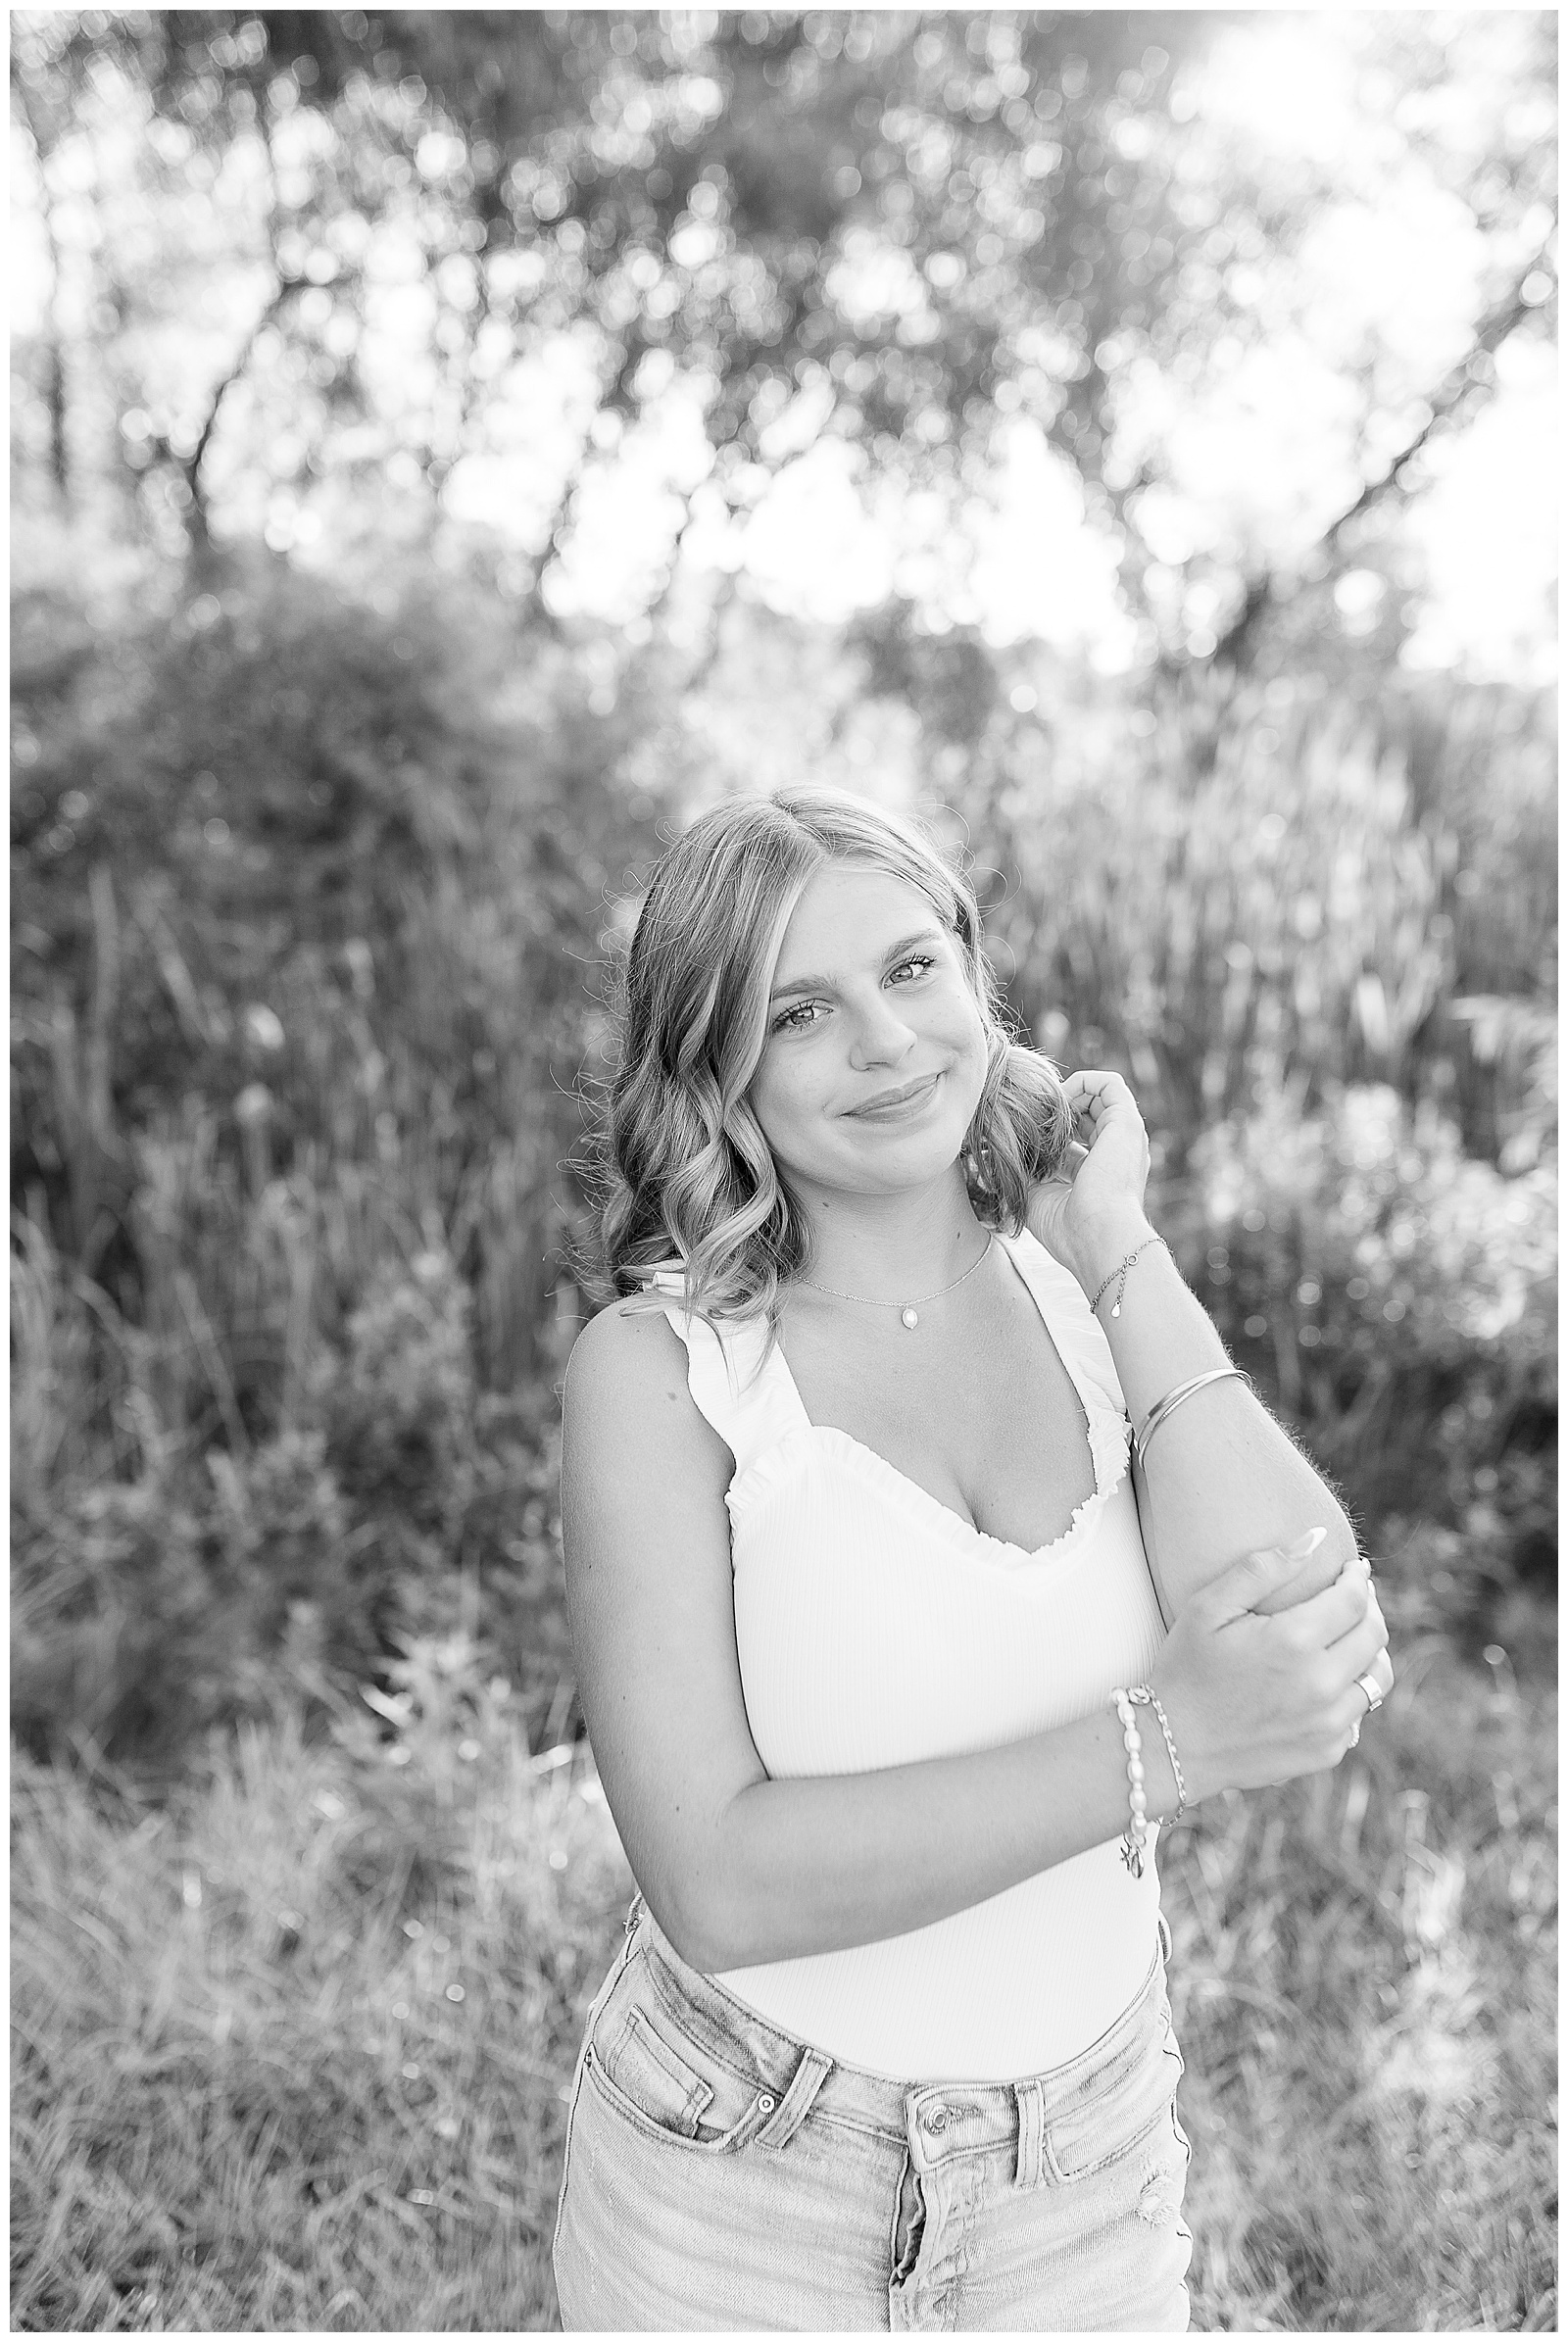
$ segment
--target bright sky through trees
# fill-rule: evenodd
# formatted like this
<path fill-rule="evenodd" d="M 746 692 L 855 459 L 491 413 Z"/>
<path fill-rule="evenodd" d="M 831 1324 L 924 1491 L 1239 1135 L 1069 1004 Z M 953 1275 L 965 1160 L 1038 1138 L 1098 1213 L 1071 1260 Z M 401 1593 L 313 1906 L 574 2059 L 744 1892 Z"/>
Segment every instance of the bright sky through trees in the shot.
<path fill-rule="evenodd" d="M 1196 107 L 1219 137 L 1244 137 L 1343 170 L 1347 200 L 1312 222 L 1298 266 L 1271 284 L 1259 271 L 1256 300 L 1268 331 L 1209 379 L 1184 388 L 1149 370 L 1134 385 L 1124 425 L 1131 436 L 1163 427 L 1180 490 L 1145 503 L 1144 526 L 1174 564 L 1200 544 L 1300 550 L 1356 495 L 1354 398 L 1346 376 L 1375 318 L 1407 366 L 1412 394 L 1463 356 L 1477 305 L 1478 238 L 1467 212 L 1413 162 L 1390 183 L 1354 74 L 1355 18 L 1327 14 L 1276 24 L 1256 16 L 1193 76 Z M 967 502 L 957 541 L 935 498 L 865 493 L 855 455 L 842 441 L 815 439 L 769 485 L 736 548 L 701 538 L 709 560 L 742 561 L 780 609 L 837 620 L 896 589 L 927 598 L 1002 644 L 1033 635 L 1115 668 L 1132 659 L 1135 638 L 1117 595 L 1114 550 L 1086 518 L 1078 479 L 1033 426 L 1019 420 L 999 431 L 984 486 Z M 1475 427 L 1431 454 L 1432 485 L 1415 500 L 1406 525 L 1428 567 L 1426 607 L 1404 653 L 1408 661 L 1541 682 L 1551 674 L 1557 443 L 1554 363 L 1540 346 L 1503 352 L 1496 403 Z M 577 541 L 563 601 L 619 615 L 636 597 L 635 572 L 658 567 L 673 527 L 666 478 L 703 452 L 700 432 L 682 432 L 674 398 L 667 437 L 627 454 L 604 493 L 625 560 L 617 566 L 600 530 Z M 476 512 L 501 478 L 477 458 L 468 467 Z"/>
<path fill-rule="evenodd" d="M 1205 58 L 1182 67 L 1171 99 L 1178 177 L 1200 193 L 1239 158 L 1273 174 L 1274 198 L 1288 212 L 1293 171 L 1302 173 L 1297 232 L 1226 273 L 1249 329 L 1221 334 L 1200 372 L 1173 368 L 1151 347 L 1107 361 L 1114 382 L 1113 460 L 1127 475 L 1156 447 L 1159 474 L 1136 501 L 1150 603 L 1180 602 L 1190 649 L 1202 655 L 1207 593 L 1222 626 L 1221 590 L 1182 574 L 1195 555 L 1239 575 L 1290 566 L 1354 500 L 1366 475 L 1368 380 L 1382 409 L 1410 414 L 1466 354 L 1496 258 L 1432 158 L 1486 151 L 1495 109 L 1510 104 L 1512 135 L 1550 137 L 1549 106 L 1508 76 L 1522 15 L 1497 14 L 1487 30 L 1489 75 L 1404 89 L 1365 62 L 1369 12 L 1242 13 Z M 709 385 L 657 350 L 642 360 L 640 416 L 629 425 L 599 408 L 601 354 L 582 323 L 520 351 L 499 317 L 480 330 L 466 364 L 482 397 L 468 444 L 440 489 L 444 513 L 537 555 L 566 481 L 580 473 L 571 525 L 544 590 L 554 610 L 630 622 L 658 591 L 691 500 L 677 597 L 700 607 L 721 572 L 742 568 L 780 610 L 835 622 L 895 593 L 918 600 L 930 621 L 979 625 L 997 645 L 1037 639 L 1116 672 L 1140 657 L 1140 636 L 1120 587 L 1117 537 L 1033 416 L 1004 412 L 941 491 L 871 468 L 865 446 L 831 429 L 832 393 L 805 388 L 772 418 L 740 498 L 720 491 L 703 415 Z M 1499 350 L 1491 406 L 1424 451 L 1396 533 L 1416 619 L 1403 659 L 1534 683 L 1550 675 L 1555 544 L 1554 356 L 1543 342 L 1515 336 Z M 415 221 L 395 211 L 366 231 L 367 299 L 357 365 L 375 406 L 360 451 L 395 494 L 421 484 L 414 446 L 422 414 L 440 398 L 440 303 L 469 306 L 474 264 L 457 253 L 430 273 Z M 256 229 L 260 156 L 237 139 L 206 200 L 188 197 L 176 228 L 187 255 L 204 247 L 212 264 L 202 306 L 150 300 L 138 351 L 149 392 L 197 416 L 266 304 L 271 286 Z M 72 316 L 73 251 L 89 252 L 112 211 L 121 255 L 150 269 L 169 216 L 144 185 L 148 143 L 174 161 L 178 126 L 136 119 L 137 98 L 105 67 L 91 141 L 68 135 L 52 160 L 63 321 L 90 335 L 90 315 Z M 351 482 L 325 475 L 301 494 L 248 460 L 261 395 L 244 385 L 209 460 L 215 525 L 327 566 L 356 530 Z M 853 229 L 833 275 L 834 296 L 849 314 L 917 320 L 927 294 L 908 255 L 872 225 Z M 13 140 L 13 326 L 35 330 L 52 281 L 27 142 Z M 302 107 L 273 125 L 273 164 L 284 200 L 304 201 L 313 151 L 334 136 L 322 115 Z M 1375 624 L 1389 578 L 1370 567 L 1340 579 L 1336 603 L 1347 629 Z M 683 266 L 700 267 L 706 224 L 696 218 L 671 242 Z M 1550 217 L 1518 226 L 1520 268 L 1548 243 Z M 300 296 L 301 317 L 335 330 L 325 283 Z M 1128 157 L 1153 133 L 1134 115 L 1117 131 Z M 517 250 L 488 264 L 525 280 L 533 256 Z M 227 436 L 251 401 L 252 433 Z M 1337 192 L 1307 203 L 1308 176 Z M 292 441 L 272 438 L 273 474 Z M 1516 110 L 1542 107 L 1539 129 Z"/>

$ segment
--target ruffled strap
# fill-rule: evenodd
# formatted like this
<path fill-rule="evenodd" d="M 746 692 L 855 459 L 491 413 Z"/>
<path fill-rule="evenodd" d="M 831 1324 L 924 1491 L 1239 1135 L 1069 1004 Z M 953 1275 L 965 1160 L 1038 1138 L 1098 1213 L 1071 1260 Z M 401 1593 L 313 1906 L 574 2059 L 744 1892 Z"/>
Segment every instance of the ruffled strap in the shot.
<path fill-rule="evenodd" d="M 1056 1347 L 1085 1407 L 1092 1450 L 1102 1486 L 1121 1478 L 1131 1438 L 1131 1424 L 1108 1340 L 1090 1306 L 1089 1298 L 1071 1272 L 1025 1228 L 1016 1238 L 1001 1236 L 1033 1293 Z"/>
<path fill-rule="evenodd" d="M 684 1269 L 677 1263 L 654 1271 L 649 1283 L 663 1300 L 667 1320 L 686 1347 L 688 1388 L 699 1411 L 730 1448 L 736 1462 L 736 1479 L 799 1425 L 802 1409 L 777 1345 L 765 1358 L 767 1327 L 763 1319 L 726 1324 L 721 1334 L 708 1318 L 686 1313 Z"/>

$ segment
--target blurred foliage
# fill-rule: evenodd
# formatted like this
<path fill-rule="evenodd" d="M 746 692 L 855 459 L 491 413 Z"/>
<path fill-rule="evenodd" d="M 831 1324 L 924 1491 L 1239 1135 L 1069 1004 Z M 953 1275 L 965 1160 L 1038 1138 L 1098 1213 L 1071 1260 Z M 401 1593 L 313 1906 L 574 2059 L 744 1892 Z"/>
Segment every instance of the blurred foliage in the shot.
<path fill-rule="evenodd" d="M 1273 155 L 1202 115 L 1192 74 L 1234 12 L 20 11 L 10 72 L 49 283 L 16 352 L 13 635 L 13 1722 L 35 1751 L 173 1761 L 209 1727 L 269 1714 L 286 1682 L 327 1715 L 345 1678 L 390 1686 L 411 1648 L 460 1637 L 514 1685 L 531 1732 L 566 1733 L 572 1690 L 560 1595 L 556 1382 L 584 1302 L 573 1273 L 592 1226 L 577 1150 L 602 1064 L 605 935 L 689 810 L 724 789 L 808 771 L 927 807 L 975 860 L 999 972 L 1038 1047 L 1130 1075 L 1157 1143 L 1153 1204 L 1235 1353 L 1338 1478 L 1371 1539 L 1450 1539 L 1423 1614 L 1468 1635 L 1508 1635 L 1552 1556 L 1551 1202 L 1556 1162 L 1554 742 L 1542 697 L 1400 668 L 1413 554 L 1382 526 L 1435 434 L 1462 429 L 1494 391 L 1501 346 L 1549 334 L 1553 22 L 1544 13 L 1359 20 L 1355 104 L 1379 109 L 1383 145 Z M 1002 648 L 907 590 L 840 630 L 780 619 L 727 570 L 696 627 L 672 590 L 699 487 L 738 525 L 816 434 L 849 442 L 871 481 L 925 488 L 957 533 L 1001 429 L 1042 431 L 1114 538 L 1141 662 L 1112 680 L 1034 643 Z M 1179 555 L 1157 515 L 1172 464 L 1147 391 L 1184 401 L 1283 330 L 1315 333 L 1292 256 L 1326 206 L 1349 228 L 1408 166 L 1470 256 L 1469 345 L 1437 380 L 1380 317 L 1340 365 L 1342 510 L 1327 501 L 1292 552 L 1242 517 Z M 624 627 L 563 614 L 552 596 L 583 499 L 676 385 L 694 389 L 703 450 L 672 488 L 670 565 Z M 560 360 L 569 430 L 528 438 L 535 530 L 458 526 L 445 490 L 496 415 Z M 423 318 L 393 385 L 371 360 L 383 295 Z"/>
<path fill-rule="evenodd" d="M 1210 669 L 1156 700 L 1086 708 L 1064 693 L 1021 716 L 1004 701 L 982 644 L 943 644 L 950 679 L 962 648 L 976 678 L 956 699 L 940 658 L 908 686 L 932 728 L 952 742 L 932 759 L 932 782 L 961 789 L 963 816 L 1004 880 L 986 897 L 989 931 L 1017 968 L 1014 998 L 1043 1048 L 1070 1028 L 1082 1049 L 1112 1048 L 1128 1065 L 1178 1171 L 1197 1133 L 1252 1098 L 1289 1089 L 1304 1111 L 1338 1084 L 1388 1082 L 1457 1121 L 1469 1148 L 1520 1171 L 1534 1161 L 1555 1115 L 1555 725 L 1544 699 L 1500 688 L 1358 674 L 1353 699 L 1312 669 L 1256 684 Z"/>
<path fill-rule="evenodd" d="M 22 597 L 14 627 L 13 986 L 24 1014 L 15 1093 L 19 1193 L 41 1188 L 76 1257 L 143 1320 L 151 1261 L 232 1290 L 225 1307 L 262 1307 L 293 1277 L 327 1271 L 315 1304 L 335 1320 L 363 1287 L 372 1224 L 396 1219 L 403 1255 L 418 1250 L 431 1212 L 476 1291 L 485 1380 L 505 1380 L 531 1362 L 530 1330 L 542 1313 L 552 1165 L 577 1128 L 568 1098 L 596 1003 L 582 972 L 595 961 L 606 890 L 653 837 L 655 766 L 679 778 L 678 717 L 634 671 L 621 677 L 609 714 L 592 714 L 578 665 L 534 642 L 522 682 L 508 616 L 448 593 L 383 618 L 265 558 L 255 576 L 215 595 L 95 629 L 55 591 Z M 142 1198 L 134 1245 L 121 1218 L 132 1188 Z M 271 1185 L 284 1162 L 306 1183 Z M 221 1099 L 221 1130 L 199 1106 Z"/>
<path fill-rule="evenodd" d="M 108 473 L 166 546 L 208 550 L 213 510 L 243 475 L 289 509 L 339 478 L 364 497 L 385 478 L 431 506 L 528 359 L 566 343 L 592 378 L 578 450 L 546 501 L 525 577 L 536 608 L 583 484 L 677 380 L 695 387 L 722 508 L 743 516 L 781 463 L 824 428 L 882 472 L 966 494 L 992 425 L 1026 420 L 1074 467 L 1094 513 L 1118 532 L 1124 591 L 1166 655 L 1258 657 L 1265 619 L 1285 637 L 1334 611 L 1326 590 L 1348 567 L 1406 583 L 1372 523 L 1432 437 L 1467 422 L 1494 392 L 1502 342 L 1550 335 L 1555 25 L 1549 12 L 1364 14 L 1359 68 L 1376 138 L 1351 166 L 1321 144 L 1274 154 L 1201 119 L 1187 73 L 1236 23 L 1229 11 L 18 11 L 10 71 L 56 278 L 51 312 L 22 352 L 21 443 L 66 493 Z M 1476 298 L 1472 337 L 1436 380 L 1380 316 L 1339 371 L 1352 440 L 1344 505 L 1292 550 L 1251 533 L 1172 553 L 1155 512 L 1172 464 L 1139 385 L 1191 386 L 1301 319 L 1279 308 L 1272 271 L 1331 205 L 1377 205 L 1407 163 L 1466 246 Z M 51 166 L 107 106 L 143 122 L 128 237 L 119 236 L 104 162 Z M 389 407 L 369 354 L 376 291 L 393 280 L 417 287 L 428 334 Z M 59 280 L 66 244 L 84 250 L 92 338 L 72 330 Z M 85 183 L 100 216 L 90 237 L 64 237 Z M 186 318 L 207 303 L 215 324 L 195 364 Z M 213 269 L 245 252 L 250 304 Z M 1404 595 L 1393 593 L 1381 629 L 1396 645 Z"/>
<path fill-rule="evenodd" d="M 642 781 L 656 755 L 681 770 L 677 718 L 655 682 L 627 674 L 605 716 L 588 711 L 579 673 L 540 641 L 523 669 L 503 612 L 405 607 L 383 618 L 266 561 L 225 594 L 94 627 L 57 588 L 22 594 L 16 610 L 13 990 L 15 1499 L 18 1598 L 14 1723 L 36 1745 L 162 1751 L 219 1717 L 267 1710 L 270 1674 L 290 1635 L 329 1679 L 379 1665 L 397 1632 L 444 1630 L 465 1604 L 523 1659 L 524 1690 L 545 1717 L 567 1667 L 555 1524 L 556 1286 L 583 1210 L 568 1161 L 583 1125 L 574 1088 L 603 1022 L 593 978 L 607 900 L 653 850 L 660 799 Z"/>
<path fill-rule="evenodd" d="M 1276 1097 L 1251 1113 L 1217 1122 L 1194 1147 L 1193 1177 L 1161 1215 L 1184 1269 L 1239 1359 L 1300 1431 L 1323 1465 L 1346 1482 L 1365 1522 L 1405 1510 L 1463 1529 L 1469 1575 L 1447 1609 L 1484 1633 L 1497 1626 L 1496 1602 L 1521 1580 L 1550 1587 L 1556 1569 L 1556 1175 L 1545 1163 L 1511 1177 L 1460 1153 L 1456 1132 L 1431 1111 L 1411 1115 L 1389 1086 L 1345 1089 L 1331 1113 L 1302 1119 L 1295 1098 Z"/>
<path fill-rule="evenodd" d="M 604 1026 L 595 981 L 609 912 L 668 836 L 679 793 L 652 785 L 652 743 L 692 796 L 739 782 L 665 647 L 625 648 L 610 692 L 596 642 L 568 654 L 473 598 L 376 614 L 270 562 L 227 590 L 227 606 L 90 629 L 58 593 L 19 596 L 14 968 L 14 1724 L 31 1745 L 100 1759 L 172 1752 L 215 1721 L 270 1713 L 278 1678 L 381 1680 L 408 1636 L 468 1634 L 517 1685 L 535 1730 L 564 1728 L 572 1687 L 560 1595 L 555 1381 L 581 1307 L 571 1270 L 592 1219 L 575 1165 Z M 1554 1180 L 1550 756 L 1540 710 L 1451 691 L 1360 723 L 1303 686 L 1160 684 L 1141 710 L 1115 686 L 1019 717 L 976 644 L 905 677 L 860 647 L 858 692 L 913 698 L 915 794 L 960 805 L 999 963 L 1037 1042 L 1057 1059 L 1128 1070 L 1158 1141 L 1153 1208 L 1234 1352 L 1340 1482 L 1375 1547 L 1383 1520 L 1422 1520 L 1464 1539 L 1443 1613 L 1469 1636 L 1498 1634 L 1520 1586 L 1548 1581 L 1554 1553 Z M 977 709 L 968 747 L 954 745 L 956 689 Z M 757 645 L 735 627 L 725 659 L 755 672 Z"/>

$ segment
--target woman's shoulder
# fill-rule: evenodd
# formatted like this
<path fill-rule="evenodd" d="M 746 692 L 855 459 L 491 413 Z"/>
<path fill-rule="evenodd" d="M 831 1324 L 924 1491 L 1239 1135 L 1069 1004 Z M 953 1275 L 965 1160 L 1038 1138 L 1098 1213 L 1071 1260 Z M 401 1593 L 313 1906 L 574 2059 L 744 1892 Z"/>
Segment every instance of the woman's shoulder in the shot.
<path fill-rule="evenodd" d="M 656 1291 L 614 1299 L 596 1312 L 578 1333 L 568 1357 L 564 1386 L 564 1401 L 579 1413 L 585 1408 L 655 1404 L 685 1386 L 685 1354 Z"/>
<path fill-rule="evenodd" d="M 579 1332 L 568 1359 L 563 1391 L 563 1500 L 583 1501 L 583 1490 L 593 1488 L 600 1503 L 615 1488 L 635 1507 L 695 1503 L 719 1507 L 735 1466 L 733 1453 L 692 1389 L 687 1350 L 662 1308 L 636 1294 L 608 1304 Z"/>

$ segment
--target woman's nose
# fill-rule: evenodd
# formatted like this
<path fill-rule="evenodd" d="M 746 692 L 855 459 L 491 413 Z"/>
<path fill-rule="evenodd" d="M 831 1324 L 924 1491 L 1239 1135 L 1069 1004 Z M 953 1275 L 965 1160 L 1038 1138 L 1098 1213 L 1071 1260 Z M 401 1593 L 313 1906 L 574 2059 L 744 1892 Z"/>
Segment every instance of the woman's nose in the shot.
<path fill-rule="evenodd" d="M 855 1018 L 851 1051 L 852 1060 L 860 1064 L 895 1062 L 906 1054 L 916 1039 L 914 1030 L 886 996 L 880 996 L 858 1012 Z"/>

